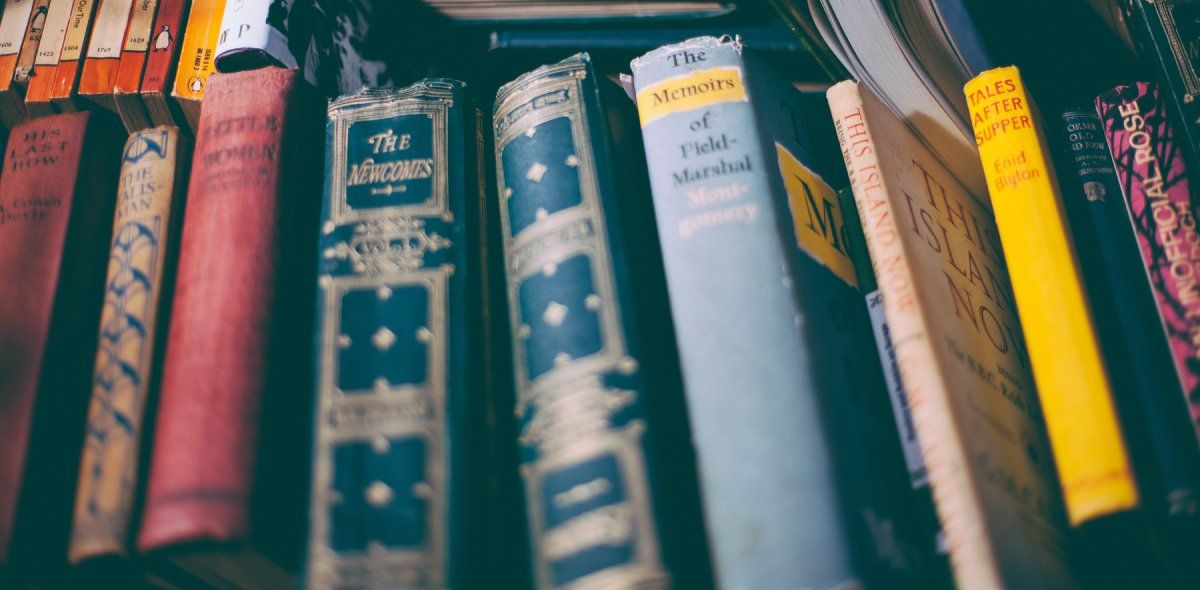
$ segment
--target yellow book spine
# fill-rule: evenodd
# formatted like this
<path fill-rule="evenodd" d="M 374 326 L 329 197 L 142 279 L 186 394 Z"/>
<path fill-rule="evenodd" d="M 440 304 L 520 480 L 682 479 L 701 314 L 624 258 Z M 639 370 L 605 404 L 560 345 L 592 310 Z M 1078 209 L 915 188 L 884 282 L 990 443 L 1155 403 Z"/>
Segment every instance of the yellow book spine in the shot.
<path fill-rule="evenodd" d="M 215 71 L 215 48 L 217 44 L 224 12 L 225 0 L 193 0 L 189 14 L 173 87 L 173 95 L 179 99 L 197 101 L 203 98 L 208 76 Z"/>
<path fill-rule="evenodd" d="M 981 73 L 964 87 L 1009 272 L 1052 447 L 1059 472 L 1071 524 L 1077 525 L 1095 518 L 1137 507 L 1139 498 L 1114 403 L 1055 174 L 1039 120 L 1017 68 L 1008 66 Z"/>

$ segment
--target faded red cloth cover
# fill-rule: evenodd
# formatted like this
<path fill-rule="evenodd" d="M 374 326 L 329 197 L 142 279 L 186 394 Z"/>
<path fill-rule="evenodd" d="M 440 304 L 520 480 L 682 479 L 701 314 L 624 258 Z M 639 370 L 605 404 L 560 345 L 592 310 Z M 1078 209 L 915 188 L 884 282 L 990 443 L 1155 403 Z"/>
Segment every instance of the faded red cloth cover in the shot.
<path fill-rule="evenodd" d="M 75 113 L 35 119 L 11 129 L 0 174 L 0 562 L 27 566 L 31 560 L 54 559 L 52 546 L 64 548 L 69 522 L 68 506 L 74 494 L 74 474 L 77 470 L 91 375 L 86 357 L 94 357 L 114 199 L 118 147 L 102 137 L 107 131 L 89 130 L 89 113 Z"/>
<path fill-rule="evenodd" d="M 285 184 L 285 125 L 299 78 L 296 70 L 268 69 L 211 76 L 199 124 L 182 232 L 176 287 L 164 362 L 158 419 L 154 438 L 143 520 L 138 539 L 139 549 L 149 551 L 182 542 L 243 540 L 249 535 L 248 512 L 255 462 L 261 398 L 266 382 L 266 363 L 279 248 L 281 184 Z"/>

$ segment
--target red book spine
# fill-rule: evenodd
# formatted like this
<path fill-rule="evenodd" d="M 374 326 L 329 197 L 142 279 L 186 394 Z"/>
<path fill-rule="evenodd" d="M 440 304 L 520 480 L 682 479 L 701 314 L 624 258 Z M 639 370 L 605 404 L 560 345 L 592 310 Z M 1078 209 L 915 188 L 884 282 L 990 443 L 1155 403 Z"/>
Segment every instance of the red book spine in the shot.
<path fill-rule="evenodd" d="M 252 488 L 261 399 L 266 382 L 266 366 L 279 245 L 281 184 L 286 184 L 285 126 L 296 90 L 297 70 L 269 69 L 211 77 L 207 106 L 200 119 L 182 232 L 176 291 L 164 362 L 160 406 L 152 453 L 144 515 L 137 545 L 143 552 L 194 540 L 229 541 L 245 539 L 248 533 L 248 505 Z"/>
<path fill-rule="evenodd" d="M 188 6 L 188 0 L 160 0 L 157 14 L 150 35 L 150 40 L 145 69 L 141 83 L 141 93 L 151 93 L 169 94 L 170 87 L 178 57 L 178 50 L 182 37 L 182 29 Z"/>
<path fill-rule="evenodd" d="M 64 549 L 69 515 L 64 512 L 80 456 L 67 448 L 81 444 L 90 379 L 87 356 L 94 360 L 96 328 L 102 301 L 106 255 L 103 251 L 112 227 L 102 219 L 112 217 L 118 149 L 98 142 L 108 130 L 89 130 L 89 114 L 81 113 L 39 118 L 14 127 L 9 135 L 0 181 L 0 331 L 0 561 L 28 567 L 31 560 L 62 559 L 56 548 Z"/>

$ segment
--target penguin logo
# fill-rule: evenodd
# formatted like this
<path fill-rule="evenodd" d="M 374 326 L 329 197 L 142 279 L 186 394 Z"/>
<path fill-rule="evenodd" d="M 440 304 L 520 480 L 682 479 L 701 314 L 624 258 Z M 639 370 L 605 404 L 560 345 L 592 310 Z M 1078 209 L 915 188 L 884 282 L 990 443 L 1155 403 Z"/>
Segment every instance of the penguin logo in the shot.
<path fill-rule="evenodd" d="M 188 82 L 188 86 L 191 91 L 195 94 L 201 93 L 203 89 L 204 83 L 203 79 L 199 76 L 193 76 Z"/>
<path fill-rule="evenodd" d="M 153 51 L 163 51 L 169 48 L 172 40 L 172 36 L 168 26 L 164 25 L 159 33 L 155 37 L 153 47 Z"/>
<path fill-rule="evenodd" d="M 32 18 L 30 25 L 30 32 L 37 31 L 39 32 L 43 29 L 48 7 L 43 5 L 36 8 L 36 11 Z"/>

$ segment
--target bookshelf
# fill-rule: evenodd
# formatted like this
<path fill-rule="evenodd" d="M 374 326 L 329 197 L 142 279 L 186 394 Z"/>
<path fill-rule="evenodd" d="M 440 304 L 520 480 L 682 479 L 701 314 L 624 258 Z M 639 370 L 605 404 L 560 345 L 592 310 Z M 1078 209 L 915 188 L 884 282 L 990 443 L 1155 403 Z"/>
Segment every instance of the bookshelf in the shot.
<path fill-rule="evenodd" d="M 1136 0 L 820 0 L 508 0 L 0 0 L 0 373 L 0 565 L 0 589 L 634 588 L 784 588 L 1191 587 L 1200 485 L 1200 405 L 1197 193 L 1187 172 L 1200 166 L 1189 2 Z"/>

